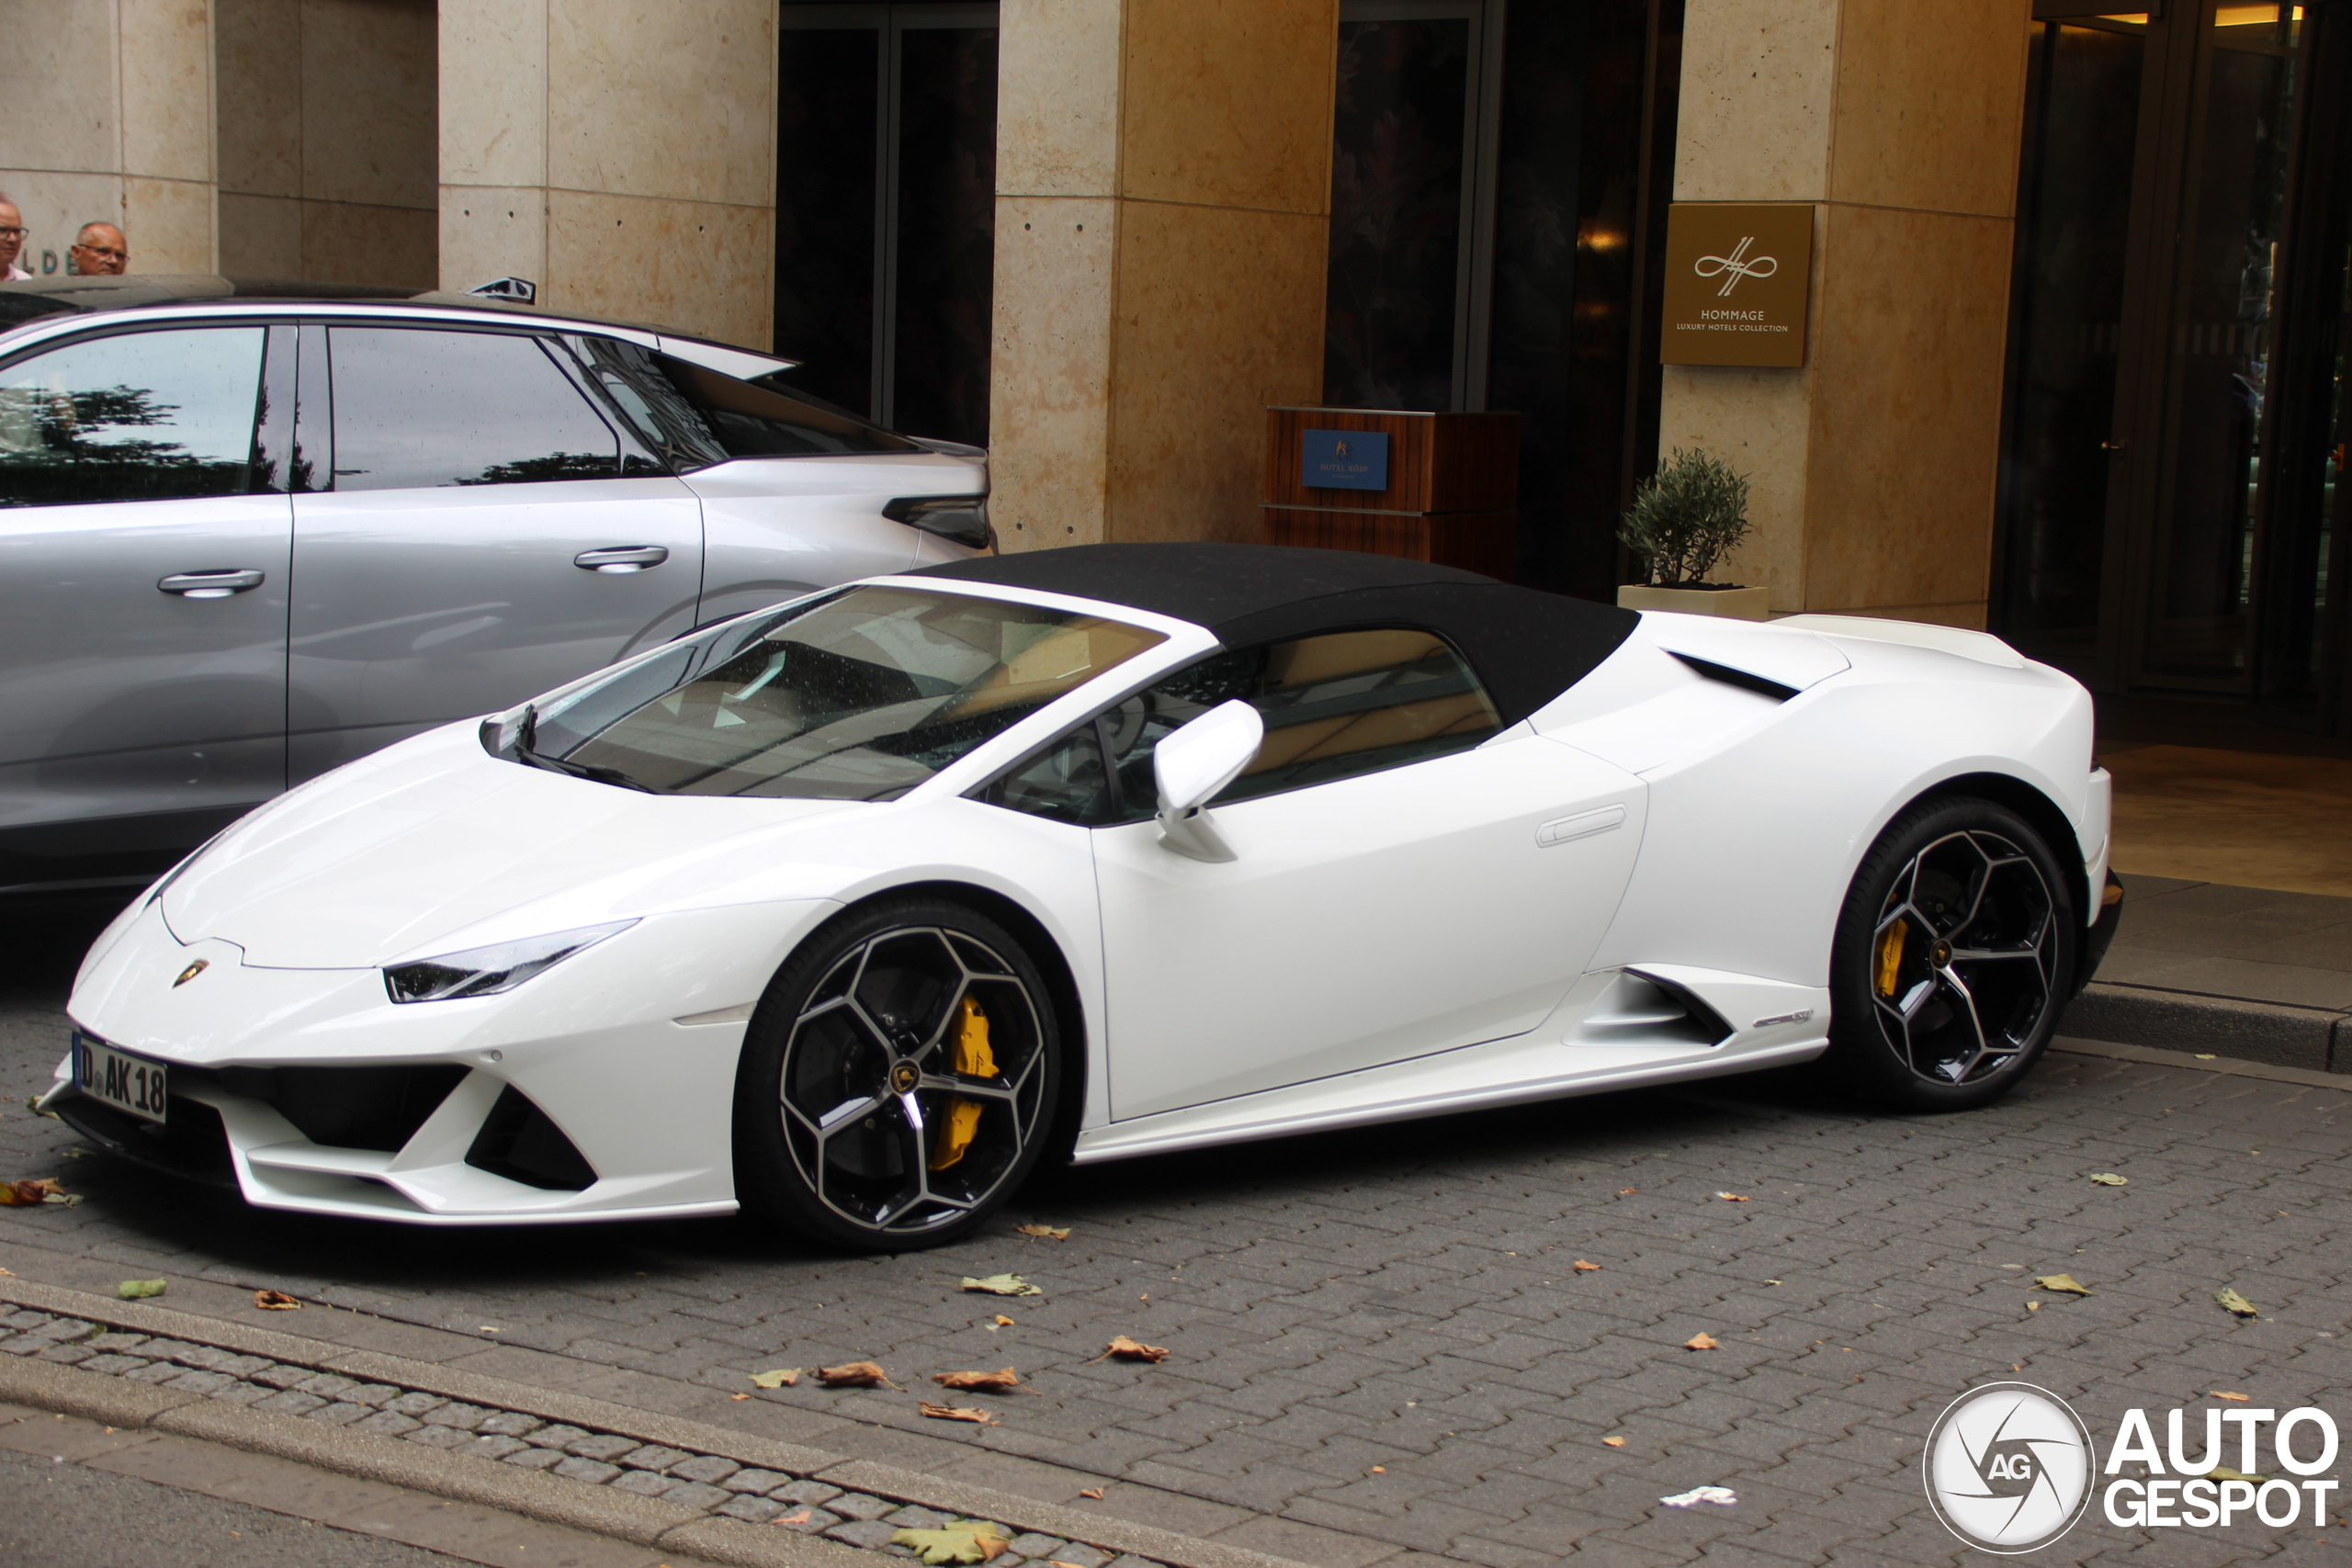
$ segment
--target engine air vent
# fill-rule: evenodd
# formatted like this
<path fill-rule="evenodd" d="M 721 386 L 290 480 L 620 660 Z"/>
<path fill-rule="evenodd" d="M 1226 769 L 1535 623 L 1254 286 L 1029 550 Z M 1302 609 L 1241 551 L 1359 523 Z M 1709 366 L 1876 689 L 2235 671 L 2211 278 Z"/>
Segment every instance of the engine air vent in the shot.
<path fill-rule="evenodd" d="M 1786 702 L 1798 694 L 1798 689 L 1751 672 L 1668 649 L 1672 656 L 1703 677 L 1769 697 L 1777 702 Z"/>

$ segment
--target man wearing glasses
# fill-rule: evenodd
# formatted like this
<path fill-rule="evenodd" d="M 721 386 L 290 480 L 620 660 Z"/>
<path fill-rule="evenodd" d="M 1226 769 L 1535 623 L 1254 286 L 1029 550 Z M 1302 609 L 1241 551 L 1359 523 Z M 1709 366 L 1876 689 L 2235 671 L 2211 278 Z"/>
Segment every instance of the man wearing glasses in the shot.
<path fill-rule="evenodd" d="M 7 281 L 28 280 L 33 275 L 19 265 L 18 260 L 26 232 L 19 209 L 4 194 L 0 194 L 0 275 Z"/>
<path fill-rule="evenodd" d="M 96 221 L 84 225 L 70 251 L 74 271 L 81 276 L 120 275 L 127 271 L 127 241 L 119 229 L 110 224 Z"/>

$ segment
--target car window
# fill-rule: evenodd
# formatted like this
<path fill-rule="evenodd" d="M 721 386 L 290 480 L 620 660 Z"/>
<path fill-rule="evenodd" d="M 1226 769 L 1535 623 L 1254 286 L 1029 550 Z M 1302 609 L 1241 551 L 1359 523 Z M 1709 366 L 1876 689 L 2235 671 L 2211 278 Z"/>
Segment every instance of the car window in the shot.
<path fill-rule="evenodd" d="M 334 489 L 339 491 L 484 485 L 616 477 L 620 471 L 619 438 L 530 334 L 337 325 L 329 329 L 334 442 Z"/>
<path fill-rule="evenodd" d="M 1158 633 L 1100 617 L 1010 602 L 895 587 L 865 586 L 761 617 L 729 623 L 662 654 L 551 696 L 526 739 L 518 728 L 492 747 L 503 756 L 662 793 L 876 800 L 895 798 L 1053 701 L 1164 639 Z"/>
<path fill-rule="evenodd" d="M 254 487 L 253 452 L 266 328 L 240 327 L 122 333 L 75 342 L 0 369 L 0 506 L 28 506 L 201 497 L 246 493 Z"/>
<path fill-rule="evenodd" d="M 1239 699 L 1259 709 L 1266 727 L 1265 742 L 1250 765 L 1217 799 L 1233 802 L 1395 767 L 1476 746 L 1500 729 L 1499 714 L 1468 665 L 1446 640 L 1424 631 L 1399 628 L 1339 632 L 1216 654 L 1129 698 L 1105 714 L 1125 820 L 1141 820 L 1157 808 L 1151 753 L 1161 737 L 1225 701 Z"/>
<path fill-rule="evenodd" d="M 713 441 L 731 457 L 911 453 L 926 450 L 917 444 L 847 413 L 660 354 L 650 358 L 667 383 L 695 411 Z"/>
<path fill-rule="evenodd" d="M 974 796 L 986 803 L 1069 824 L 1089 825 L 1107 820 L 1111 814 L 1110 777 L 1105 768 L 1094 722 L 1090 720 L 1045 751 L 1019 764 Z"/>

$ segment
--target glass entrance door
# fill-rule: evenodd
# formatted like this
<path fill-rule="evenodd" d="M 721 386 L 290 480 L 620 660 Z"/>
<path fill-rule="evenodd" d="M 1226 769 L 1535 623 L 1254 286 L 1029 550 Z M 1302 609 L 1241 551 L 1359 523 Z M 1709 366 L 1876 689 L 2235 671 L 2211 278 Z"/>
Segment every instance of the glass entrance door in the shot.
<path fill-rule="evenodd" d="M 789 378 L 795 385 L 909 434 L 980 445 L 987 443 L 992 284 L 998 19 L 993 3 L 784 5 L 780 16 L 775 350 L 803 363 Z"/>
<path fill-rule="evenodd" d="M 2028 651 L 2069 669 L 2096 686 L 2254 695 L 2262 655 L 2264 518 L 2292 477 L 2277 472 L 2281 411 L 2271 383 L 2279 296 L 2303 78 L 2309 75 L 2306 14 L 2327 6 L 2177 0 L 2163 11 L 2093 13 L 2087 5 L 2040 0 L 2032 32 L 2013 304 L 1998 629 Z M 2290 418 L 2334 390 L 2309 377 L 2290 396 Z"/>

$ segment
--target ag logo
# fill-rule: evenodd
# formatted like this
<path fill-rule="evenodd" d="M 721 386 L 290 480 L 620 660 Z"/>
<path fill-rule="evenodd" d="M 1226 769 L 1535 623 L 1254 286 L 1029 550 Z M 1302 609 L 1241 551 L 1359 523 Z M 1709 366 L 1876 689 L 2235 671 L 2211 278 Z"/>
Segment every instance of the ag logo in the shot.
<path fill-rule="evenodd" d="M 2087 1427 L 2066 1404 L 2047 1391 L 2022 1382 L 1999 1382 L 1973 1389 L 1945 1409 L 1931 1433 L 1923 1462 L 1926 1491 L 1940 1520 L 1968 1545 L 1992 1553 L 2012 1554 L 2034 1551 L 2058 1540 L 2078 1521 L 2089 1505 L 2094 1461 Z"/>

